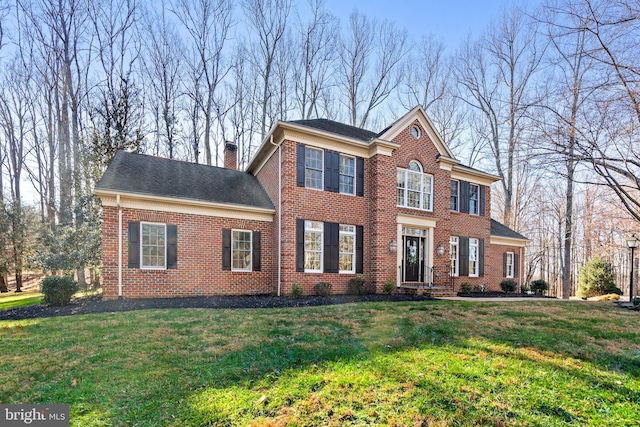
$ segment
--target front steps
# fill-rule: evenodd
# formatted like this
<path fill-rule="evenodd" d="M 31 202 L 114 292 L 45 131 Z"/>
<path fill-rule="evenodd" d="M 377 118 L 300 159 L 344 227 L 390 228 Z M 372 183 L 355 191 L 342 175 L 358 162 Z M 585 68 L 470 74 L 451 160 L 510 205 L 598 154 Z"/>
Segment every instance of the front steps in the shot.
<path fill-rule="evenodd" d="M 433 298 L 454 297 L 458 295 L 452 290 L 454 289 L 450 286 L 432 286 L 425 284 L 404 283 L 398 287 L 398 293 L 417 295 L 423 295 L 428 296 Z"/>

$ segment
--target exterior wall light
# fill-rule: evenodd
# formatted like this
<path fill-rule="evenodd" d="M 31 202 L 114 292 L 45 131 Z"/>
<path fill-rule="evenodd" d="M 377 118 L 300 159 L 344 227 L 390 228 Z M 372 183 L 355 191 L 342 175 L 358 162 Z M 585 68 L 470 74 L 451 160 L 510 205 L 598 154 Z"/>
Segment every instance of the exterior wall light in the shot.
<path fill-rule="evenodd" d="M 445 252 L 445 249 L 443 245 L 441 244 L 440 243 L 436 249 L 436 254 L 439 256 L 443 256 Z"/>
<path fill-rule="evenodd" d="M 396 253 L 397 251 L 397 242 L 393 241 L 390 241 L 389 244 L 389 252 L 392 253 Z"/>

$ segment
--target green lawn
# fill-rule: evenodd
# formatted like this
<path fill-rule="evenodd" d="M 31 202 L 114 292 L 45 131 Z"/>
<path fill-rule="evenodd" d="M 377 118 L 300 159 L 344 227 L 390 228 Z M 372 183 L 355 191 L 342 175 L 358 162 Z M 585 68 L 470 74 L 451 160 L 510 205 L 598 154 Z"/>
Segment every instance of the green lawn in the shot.
<path fill-rule="evenodd" d="M 0 311 L 7 310 L 18 307 L 22 307 L 37 304 L 41 302 L 43 295 L 38 292 L 22 292 L 20 293 L 11 292 L 7 293 L 0 293 Z"/>
<path fill-rule="evenodd" d="M 585 302 L 466 302 L 430 301 L 415 303 L 374 303 L 292 309 L 234 310 L 182 309 L 145 311 L 0 322 L 0 403 L 70 403 L 72 425 L 93 426 L 313 425 L 389 425 L 394 426 L 497 425 L 584 425 L 637 426 L 640 421 L 640 313 L 615 308 L 611 303 Z"/>

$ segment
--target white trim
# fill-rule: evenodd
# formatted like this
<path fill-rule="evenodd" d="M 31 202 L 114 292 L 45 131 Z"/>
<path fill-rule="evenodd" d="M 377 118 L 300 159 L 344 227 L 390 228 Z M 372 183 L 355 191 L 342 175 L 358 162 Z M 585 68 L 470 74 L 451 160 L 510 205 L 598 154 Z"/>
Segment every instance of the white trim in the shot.
<path fill-rule="evenodd" d="M 457 184 L 456 209 L 451 209 L 451 194 L 450 197 L 450 211 L 459 213 L 460 211 L 460 181 L 456 179 L 451 179 L 450 182 L 450 194 L 451 192 L 451 183 L 456 182 Z"/>
<path fill-rule="evenodd" d="M 338 170 L 339 190 L 339 194 L 355 196 L 357 191 L 356 186 L 357 188 L 357 161 L 355 156 L 347 155 L 339 152 L 339 165 Z M 340 170 L 341 164 L 340 158 L 343 157 L 348 158 L 353 160 L 353 169 L 354 173 L 353 178 L 353 192 L 349 193 L 340 191 L 340 177 L 343 175 Z M 350 176 L 345 174 L 344 174 L 344 176 Z"/>
<path fill-rule="evenodd" d="M 323 266 L 324 258 L 324 222 L 320 221 L 308 220 L 304 220 L 304 233 L 303 240 L 306 239 L 306 234 L 307 230 L 314 232 L 319 232 L 321 236 L 320 247 L 320 266 L 319 270 L 311 269 L 304 269 L 305 273 L 324 273 L 324 264 Z M 320 229 L 312 228 L 307 229 L 307 223 L 315 223 L 320 223 Z M 305 246 L 304 255 L 305 259 L 303 260 L 306 265 L 306 254 L 311 252 L 318 253 L 318 251 L 307 251 Z"/>
<path fill-rule="evenodd" d="M 455 261 L 455 269 L 450 273 L 454 277 L 459 277 L 460 257 L 460 240 L 459 236 L 450 236 L 450 243 L 449 241 L 450 246 L 449 259 L 450 260 L 449 265 L 451 265 L 451 259 L 452 259 L 451 255 L 452 253 L 451 248 L 454 247 L 456 248 L 455 253 L 456 254 Z"/>
<path fill-rule="evenodd" d="M 140 250 L 140 254 L 139 265 L 141 270 L 167 270 L 167 230 L 166 223 L 152 222 L 145 221 L 141 221 L 139 227 Z M 164 266 L 144 266 L 143 259 L 144 261 L 143 229 L 144 225 L 155 226 L 162 226 L 164 230 L 164 258 Z"/>
<path fill-rule="evenodd" d="M 437 219 L 433 218 L 429 218 L 404 214 L 398 214 L 396 218 L 396 222 L 402 226 L 411 226 L 415 227 L 428 229 L 429 228 L 435 228 L 436 226 Z M 400 236 L 402 235 L 401 232 L 402 229 L 400 227 Z"/>
<path fill-rule="evenodd" d="M 479 277 L 479 273 L 480 269 L 479 268 L 481 260 L 480 259 L 480 255 L 479 251 L 480 247 L 480 239 L 476 238 L 469 238 L 469 257 L 468 262 L 471 263 L 471 247 L 476 247 L 475 256 L 475 268 L 472 274 L 471 268 L 469 264 L 469 272 L 468 277 Z M 476 242 L 473 246 L 472 241 Z"/>
<path fill-rule="evenodd" d="M 351 227 L 354 229 L 351 232 L 339 230 L 338 260 L 339 274 L 355 274 L 356 270 L 356 248 L 357 244 L 356 239 L 357 239 L 356 226 L 348 224 L 339 224 L 339 227 L 345 226 L 346 227 Z M 350 252 L 352 260 L 352 270 L 340 270 L 340 254 L 341 256 L 340 247 L 340 237 L 343 235 L 353 236 L 353 248 L 352 252 Z"/>
<path fill-rule="evenodd" d="M 251 272 L 253 268 L 252 264 L 253 258 L 253 231 L 244 229 L 231 229 L 231 271 L 236 272 Z M 249 233 L 250 238 L 249 240 L 250 244 L 249 255 L 249 268 L 234 268 L 234 259 L 233 255 L 234 251 L 234 232 Z"/>
<path fill-rule="evenodd" d="M 521 239 L 504 237 L 500 236 L 495 236 L 491 235 L 490 238 L 490 245 L 501 245 L 519 247 L 525 247 L 530 240 L 525 240 Z"/>
<path fill-rule="evenodd" d="M 479 216 L 480 214 L 480 185 L 472 183 L 470 183 L 469 188 L 469 213 L 470 215 Z M 474 187 L 477 188 L 476 197 L 474 200 L 472 197 L 472 190 Z M 476 211 L 474 212 L 471 211 L 472 204 L 472 200 L 476 201 L 475 202 L 475 205 Z"/>
<path fill-rule="evenodd" d="M 305 188 L 310 189 L 324 191 L 325 173 L 325 152 L 323 149 L 309 146 L 305 146 L 304 155 L 305 153 L 305 162 L 304 166 L 305 170 L 304 176 L 305 180 Z M 307 170 L 318 171 L 318 169 L 312 168 L 308 168 L 306 160 L 309 150 L 319 151 L 321 159 L 322 164 L 320 170 L 321 173 L 320 186 L 319 188 L 315 187 L 307 186 L 307 181 L 308 175 Z"/>
<path fill-rule="evenodd" d="M 273 222 L 274 219 L 275 209 L 271 209 L 252 207 L 241 205 L 223 204 L 187 199 L 181 199 L 158 196 L 118 192 L 107 190 L 94 190 L 94 193 L 100 197 L 103 206 L 117 207 L 116 195 L 121 195 L 120 205 L 122 208 L 147 210 L 208 216 L 252 220 L 268 222 Z"/>
<path fill-rule="evenodd" d="M 474 170 L 457 165 L 453 165 L 451 169 L 451 179 L 466 181 L 474 184 L 487 186 L 491 186 L 494 182 L 501 181 L 501 177 L 480 171 Z"/>
<path fill-rule="evenodd" d="M 506 252 L 506 278 L 514 278 L 515 276 L 515 253 L 513 252 Z M 509 264 L 509 256 L 511 256 L 511 264 Z M 509 269 L 509 266 L 511 266 L 511 269 Z"/>

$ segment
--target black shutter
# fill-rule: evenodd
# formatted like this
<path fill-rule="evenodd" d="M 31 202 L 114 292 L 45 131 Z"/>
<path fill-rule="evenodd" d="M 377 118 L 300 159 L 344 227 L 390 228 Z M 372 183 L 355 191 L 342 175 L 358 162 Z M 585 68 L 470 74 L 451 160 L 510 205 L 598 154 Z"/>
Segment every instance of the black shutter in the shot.
<path fill-rule="evenodd" d="M 363 226 L 356 226 L 356 274 L 363 274 Z"/>
<path fill-rule="evenodd" d="M 479 240 L 478 255 L 478 260 L 479 264 L 478 268 L 479 272 L 479 277 L 483 277 L 485 273 L 485 256 L 484 239 L 478 239 Z"/>
<path fill-rule="evenodd" d="M 177 269 L 177 225 L 166 225 L 167 235 L 167 269 Z"/>
<path fill-rule="evenodd" d="M 140 268 L 140 222 L 128 222 L 128 268 Z"/>
<path fill-rule="evenodd" d="M 222 229 L 222 270 L 231 270 L 231 229 Z"/>
<path fill-rule="evenodd" d="M 356 196 L 364 196 L 364 159 L 360 157 L 356 157 Z"/>
<path fill-rule="evenodd" d="M 325 150 L 324 155 L 324 170 L 325 190 L 333 192 L 339 192 L 340 154 L 337 152 Z"/>
<path fill-rule="evenodd" d="M 460 253 L 459 260 L 460 264 L 459 269 L 459 276 L 469 276 L 469 237 L 460 237 L 459 242 L 459 247 Z"/>
<path fill-rule="evenodd" d="M 261 233 L 256 231 L 252 233 L 252 269 L 254 271 L 261 271 Z"/>
<path fill-rule="evenodd" d="M 470 202 L 469 204 L 470 194 L 470 183 L 465 181 L 460 181 L 460 201 L 459 199 L 460 211 L 462 213 L 469 213 L 469 208 Z"/>
<path fill-rule="evenodd" d="M 503 277 L 507 277 L 508 273 L 507 267 L 507 263 L 508 253 L 505 252 L 503 255 Z"/>
<path fill-rule="evenodd" d="M 514 278 L 519 278 L 519 272 L 520 266 L 519 259 L 519 255 L 514 253 Z"/>
<path fill-rule="evenodd" d="M 324 225 L 324 273 L 339 273 L 339 223 L 333 223 L 325 222 Z"/>
<path fill-rule="evenodd" d="M 486 187 L 482 185 L 479 185 L 479 215 L 481 216 L 485 216 L 485 199 Z"/>
<path fill-rule="evenodd" d="M 304 241 L 305 221 L 302 219 L 296 219 L 296 272 L 304 272 Z"/>
<path fill-rule="evenodd" d="M 298 144 L 297 147 L 297 186 L 305 187 L 305 146 L 302 144 Z"/>

